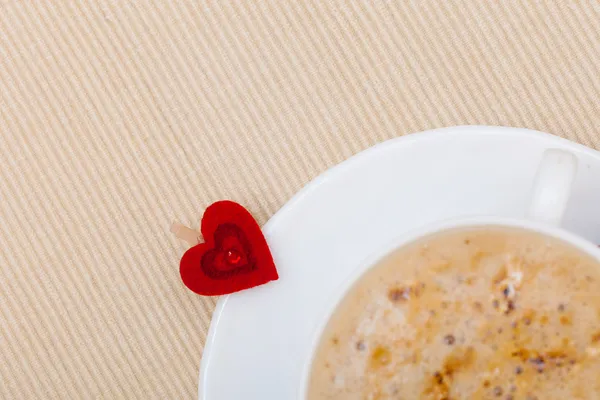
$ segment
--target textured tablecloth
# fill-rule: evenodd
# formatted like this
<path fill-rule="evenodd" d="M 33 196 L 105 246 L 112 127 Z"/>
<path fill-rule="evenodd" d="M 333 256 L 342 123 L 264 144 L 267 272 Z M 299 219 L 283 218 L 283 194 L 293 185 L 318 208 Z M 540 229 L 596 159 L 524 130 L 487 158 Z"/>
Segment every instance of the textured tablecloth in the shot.
<path fill-rule="evenodd" d="M 597 148 L 600 144 L 600 3 L 584 1 L 292 1 L 42 0 L 0 0 L 0 398 L 13 399 L 192 399 L 196 397 L 199 362 L 215 300 L 197 296 L 185 289 L 178 276 L 178 261 L 186 246 L 168 232 L 172 219 L 197 227 L 203 209 L 214 200 L 230 198 L 248 206 L 262 224 L 311 178 L 357 152 L 389 138 L 431 128 L 463 124 L 520 126 L 550 132 Z"/>

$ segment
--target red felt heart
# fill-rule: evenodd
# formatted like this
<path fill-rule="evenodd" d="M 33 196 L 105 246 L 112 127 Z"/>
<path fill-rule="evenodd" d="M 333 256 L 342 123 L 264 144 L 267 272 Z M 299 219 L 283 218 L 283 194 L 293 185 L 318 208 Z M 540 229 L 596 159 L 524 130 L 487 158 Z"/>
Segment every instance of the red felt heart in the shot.
<path fill-rule="evenodd" d="M 205 243 L 201 243 L 191 248 L 183 255 L 180 265 L 180 274 L 185 285 L 194 292 L 203 295 L 223 295 L 254 287 L 278 279 L 276 268 L 270 251 L 261 229 L 253 217 L 245 208 L 238 204 L 230 201 L 219 201 L 207 208 L 203 216 L 201 224 L 201 232 L 205 239 Z"/>

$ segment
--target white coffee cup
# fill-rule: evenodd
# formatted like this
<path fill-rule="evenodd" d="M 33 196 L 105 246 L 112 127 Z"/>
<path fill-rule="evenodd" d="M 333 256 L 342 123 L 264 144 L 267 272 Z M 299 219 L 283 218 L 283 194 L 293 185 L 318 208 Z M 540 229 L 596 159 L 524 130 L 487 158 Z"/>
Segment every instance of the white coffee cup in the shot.
<path fill-rule="evenodd" d="M 417 240 L 422 237 L 448 230 L 462 228 L 488 226 L 513 227 L 524 229 L 559 239 L 574 246 L 593 257 L 600 262 L 600 249 L 594 244 L 560 227 L 565 210 L 570 196 L 577 169 L 577 159 L 573 154 L 563 150 L 549 149 L 545 153 L 532 186 L 531 199 L 528 213 L 523 219 L 487 216 L 481 217 L 472 217 L 440 222 L 402 236 L 384 247 L 373 257 L 363 264 L 342 286 L 332 298 L 331 304 L 326 305 L 326 311 L 318 322 L 311 348 L 313 352 L 307 357 L 303 372 L 299 399 L 306 399 L 311 372 L 312 364 L 321 336 L 331 316 L 335 311 L 339 303 L 365 272 L 395 250 Z"/>

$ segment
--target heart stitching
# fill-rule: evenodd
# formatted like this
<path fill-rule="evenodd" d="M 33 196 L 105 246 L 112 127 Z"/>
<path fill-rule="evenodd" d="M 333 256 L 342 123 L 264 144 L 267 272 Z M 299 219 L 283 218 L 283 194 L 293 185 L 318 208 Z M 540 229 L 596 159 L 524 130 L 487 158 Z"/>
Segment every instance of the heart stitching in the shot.
<path fill-rule="evenodd" d="M 218 226 L 214 234 L 216 248 L 206 252 L 202 258 L 201 263 L 201 268 L 208 277 L 212 279 L 227 279 L 234 275 L 239 274 L 248 273 L 256 269 L 256 263 L 251 253 L 251 247 L 244 233 L 234 224 L 227 223 Z M 236 239 L 233 244 L 231 239 Z"/>

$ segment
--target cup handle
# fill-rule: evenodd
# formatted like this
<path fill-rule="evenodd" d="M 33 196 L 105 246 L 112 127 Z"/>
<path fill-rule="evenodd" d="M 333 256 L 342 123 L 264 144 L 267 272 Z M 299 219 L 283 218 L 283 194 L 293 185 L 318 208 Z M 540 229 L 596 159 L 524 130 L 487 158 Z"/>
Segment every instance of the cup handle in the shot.
<path fill-rule="evenodd" d="M 535 221 L 556 226 L 560 225 L 570 196 L 572 187 L 577 169 L 577 159 L 574 154 L 567 151 L 556 149 L 549 149 L 544 154 L 535 178 L 529 210 L 528 214 L 528 218 Z"/>

